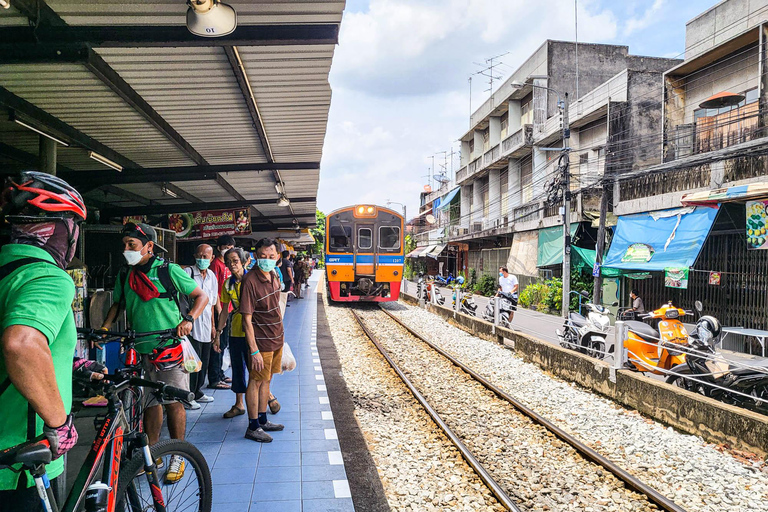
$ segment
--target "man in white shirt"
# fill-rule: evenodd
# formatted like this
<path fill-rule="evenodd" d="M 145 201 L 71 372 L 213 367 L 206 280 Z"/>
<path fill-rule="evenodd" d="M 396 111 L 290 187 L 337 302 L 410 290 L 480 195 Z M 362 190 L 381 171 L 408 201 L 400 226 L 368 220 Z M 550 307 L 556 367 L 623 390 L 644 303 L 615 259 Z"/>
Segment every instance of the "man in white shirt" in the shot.
<path fill-rule="evenodd" d="M 218 283 L 215 273 L 208 269 L 214 257 L 212 246 L 203 243 L 197 247 L 195 255 L 195 265 L 184 269 L 208 297 L 208 303 L 204 311 L 193 324 L 192 331 L 188 336 L 203 365 L 199 371 L 190 375 L 190 391 L 195 394 L 195 398 L 190 404 L 189 409 L 200 409 L 199 403 L 213 402 L 214 398 L 203 393 L 202 389 L 207 373 L 211 350 L 211 342 L 215 335 L 215 319 L 220 309 L 218 297 Z"/>
<path fill-rule="evenodd" d="M 499 267 L 499 291 L 512 296 L 513 311 L 509 312 L 509 320 L 512 320 L 517 306 L 519 283 L 515 275 L 509 274 L 507 267 Z"/>

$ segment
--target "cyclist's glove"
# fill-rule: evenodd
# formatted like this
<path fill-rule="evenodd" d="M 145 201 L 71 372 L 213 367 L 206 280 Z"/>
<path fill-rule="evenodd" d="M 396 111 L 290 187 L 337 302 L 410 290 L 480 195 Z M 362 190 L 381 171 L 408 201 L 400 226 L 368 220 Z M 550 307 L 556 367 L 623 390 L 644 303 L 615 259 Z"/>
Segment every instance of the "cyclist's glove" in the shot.
<path fill-rule="evenodd" d="M 78 434 L 73 423 L 74 417 L 70 414 L 64 424 L 56 428 L 45 425 L 43 429 L 43 434 L 49 442 L 51 451 L 53 455 L 53 459 L 57 459 L 75 446 L 78 440 Z"/>
<path fill-rule="evenodd" d="M 95 361 L 81 358 L 76 358 L 73 364 L 74 376 L 80 380 L 97 380 L 103 378 L 97 374 L 103 373 L 106 368 L 105 366 Z"/>

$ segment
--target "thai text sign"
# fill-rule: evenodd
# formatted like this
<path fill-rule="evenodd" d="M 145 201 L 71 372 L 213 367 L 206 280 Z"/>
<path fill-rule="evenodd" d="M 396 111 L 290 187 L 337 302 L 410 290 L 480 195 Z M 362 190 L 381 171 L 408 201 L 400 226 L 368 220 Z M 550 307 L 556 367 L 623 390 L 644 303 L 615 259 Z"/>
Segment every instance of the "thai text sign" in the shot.
<path fill-rule="evenodd" d="M 230 235 L 237 236 L 251 233 L 251 218 L 249 209 L 240 209 L 236 210 L 217 210 L 175 214 L 169 214 L 168 219 L 169 228 L 177 232 L 177 239 L 187 240 L 208 239 L 224 235 Z"/>

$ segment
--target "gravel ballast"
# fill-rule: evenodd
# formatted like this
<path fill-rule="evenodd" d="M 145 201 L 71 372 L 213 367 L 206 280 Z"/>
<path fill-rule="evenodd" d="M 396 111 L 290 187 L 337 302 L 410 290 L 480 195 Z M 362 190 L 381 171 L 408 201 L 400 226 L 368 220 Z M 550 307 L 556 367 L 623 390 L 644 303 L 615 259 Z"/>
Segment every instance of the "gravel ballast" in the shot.
<path fill-rule="evenodd" d="M 604 398 L 548 375 L 535 365 L 524 362 L 504 347 L 471 335 L 446 323 L 439 317 L 421 309 L 400 303 L 386 303 L 385 307 L 412 328 L 502 389 L 659 491 L 689 511 L 720 511 L 724 510 L 755 511 L 768 510 L 768 471 L 763 461 L 739 459 L 698 437 L 684 434 L 643 417 L 635 411 L 627 410 Z M 555 507 L 550 510 L 571 510 Z"/>

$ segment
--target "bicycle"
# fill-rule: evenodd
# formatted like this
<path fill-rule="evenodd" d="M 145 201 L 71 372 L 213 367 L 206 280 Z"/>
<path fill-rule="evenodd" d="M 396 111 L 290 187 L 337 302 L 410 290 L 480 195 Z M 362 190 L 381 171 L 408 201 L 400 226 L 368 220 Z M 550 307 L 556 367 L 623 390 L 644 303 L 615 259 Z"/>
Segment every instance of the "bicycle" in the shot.
<path fill-rule="evenodd" d="M 204 457 L 193 444 L 180 440 L 167 440 L 150 447 L 147 435 L 140 430 L 131 430 L 124 407 L 119 398 L 120 393 L 130 387 L 153 388 L 158 398 L 190 400 L 192 394 L 188 391 L 135 377 L 125 377 L 120 374 L 106 374 L 103 381 L 92 381 L 92 385 L 101 386 L 108 401 L 108 411 L 74 484 L 61 509 L 56 501 L 45 470 L 52 457 L 48 441 L 41 436 L 31 441 L 0 451 L 0 469 L 10 468 L 15 471 L 28 470 L 32 475 L 45 512 L 172 512 L 176 510 L 196 510 L 200 512 L 210 512 L 212 504 L 212 485 L 210 471 Z M 161 484 L 156 459 L 162 459 L 167 466 L 166 457 L 183 456 L 189 466 L 182 480 L 172 484 Z M 101 478 L 97 477 L 101 468 Z"/>

